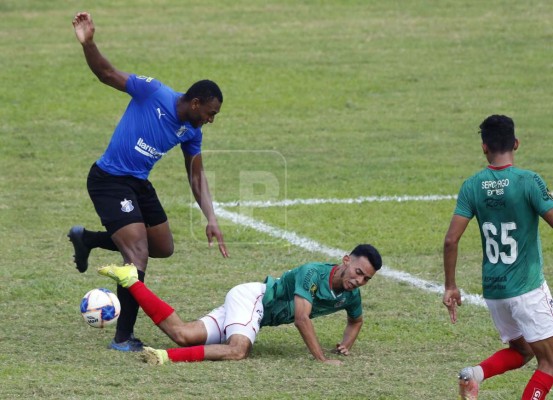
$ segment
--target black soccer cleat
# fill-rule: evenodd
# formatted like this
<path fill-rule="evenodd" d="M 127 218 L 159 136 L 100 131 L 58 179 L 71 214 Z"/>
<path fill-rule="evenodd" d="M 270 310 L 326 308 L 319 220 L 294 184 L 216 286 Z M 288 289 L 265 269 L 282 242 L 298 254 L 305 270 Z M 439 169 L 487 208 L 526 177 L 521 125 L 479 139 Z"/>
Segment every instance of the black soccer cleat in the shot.
<path fill-rule="evenodd" d="M 70 230 L 67 236 L 73 245 L 75 253 L 74 256 L 74 260 L 76 267 L 79 272 L 83 273 L 87 270 L 88 266 L 88 259 L 91 249 L 85 245 L 83 240 L 84 226 L 73 226 Z"/>

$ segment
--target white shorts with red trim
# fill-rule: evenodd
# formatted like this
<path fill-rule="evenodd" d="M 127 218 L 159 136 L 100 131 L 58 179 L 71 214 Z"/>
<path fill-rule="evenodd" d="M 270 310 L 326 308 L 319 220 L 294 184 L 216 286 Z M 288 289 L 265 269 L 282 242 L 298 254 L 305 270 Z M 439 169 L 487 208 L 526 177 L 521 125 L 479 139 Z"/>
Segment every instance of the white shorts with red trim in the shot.
<path fill-rule="evenodd" d="M 545 339 L 553 336 L 553 300 L 546 281 L 540 287 L 522 295 L 506 299 L 485 299 L 495 325 L 504 343 L 523 337 L 527 342 L 531 343 Z"/>
<path fill-rule="evenodd" d="M 227 293 L 224 305 L 216 308 L 208 314 L 200 319 L 205 325 L 207 332 L 207 340 L 205 344 L 218 344 L 225 343 L 233 334 L 240 334 L 248 337 L 253 345 L 260 328 L 260 323 L 263 317 L 263 307 L 262 300 L 265 293 L 266 284 L 261 283 L 246 283 L 234 287 Z"/>

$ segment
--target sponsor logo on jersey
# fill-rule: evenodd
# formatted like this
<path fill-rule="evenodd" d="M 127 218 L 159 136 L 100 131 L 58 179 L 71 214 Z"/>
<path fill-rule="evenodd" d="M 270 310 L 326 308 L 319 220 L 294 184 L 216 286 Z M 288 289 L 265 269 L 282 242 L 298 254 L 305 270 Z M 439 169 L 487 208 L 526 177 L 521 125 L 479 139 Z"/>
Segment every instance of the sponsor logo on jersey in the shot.
<path fill-rule="evenodd" d="M 310 288 L 310 290 L 309 291 L 312 297 L 313 298 L 314 298 L 318 288 L 316 284 L 313 284 Z"/>
<path fill-rule="evenodd" d="M 501 198 L 488 198 L 484 200 L 484 202 L 487 208 L 495 208 L 493 209 L 501 208 L 505 208 L 506 206 L 505 200 Z"/>
<path fill-rule="evenodd" d="M 487 181 L 482 181 L 481 183 L 481 187 L 482 189 L 487 191 L 487 195 L 489 196 L 498 195 L 503 195 L 504 193 L 504 188 L 508 187 L 510 183 L 509 179 L 507 178 L 508 179 L 503 179 L 492 181 L 493 180 Z"/>
<path fill-rule="evenodd" d="M 543 200 L 547 201 L 548 200 L 553 199 L 551 193 L 542 179 L 536 174 L 532 177 L 538 186 L 542 194 L 542 196 Z"/>
<path fill-rule="evenodd" d="M 139 138 L 136 145 L 135 145 L 134 149 L 140 153 L 148 157 L 158 159 L 165 155 L 167 153 L 160 152 L 153 147 L 144 142 L 143 138 Z"/>
<path fill-rule="evenodd" d="M 125 198 L 124 200 L 120 202 L 121 206 L 121 211 L 128 213 L 134 210 L 134 207 L 132 203 L 132 200 L 128 200 Z"/>
<path fill-rule="evenodd" d="M 156 109 L 158 113 L 158 119 L 161 119 L 161 116 L 166 116 L 166 115 L 164 112 L 163 114 L 160 107 L 159 107 L 157 108 Z"/>
<path fill-rule="evenodd" d="M 317 272 L 316 271 L 315 269 L 309 269 L 305 275 L 303 282 L 303 286 L 304 290 L 309 291 L 310 291 L 312 280 L 313 275 Z"/>
<path fill-rule="evenodd" d="M 181 137 L 186 133 L 187 129 L 185 126 L 181 126 L 176 132 L 176 135 L 177 137 Z"/>

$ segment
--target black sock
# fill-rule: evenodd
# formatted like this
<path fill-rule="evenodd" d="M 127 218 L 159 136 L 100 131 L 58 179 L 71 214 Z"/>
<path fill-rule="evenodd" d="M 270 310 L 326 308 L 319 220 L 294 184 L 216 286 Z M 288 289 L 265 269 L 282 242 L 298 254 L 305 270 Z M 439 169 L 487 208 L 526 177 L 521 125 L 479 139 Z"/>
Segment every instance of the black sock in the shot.
<path fill-rule="evenodd" d="M 99 247 L 107 250 L 118 251 L 118 249 L 114 242 L 112 241 L 111 236 L 108 232 L 104 231 L 97 232 L 89 231 L 85 229 L 83 232 L 83 241 L 85 245 L 91 249 Z"/>
<path fill-rule="evenodd" d="M 121 313 L 117 321 L 116 333 L 114 338 L 116 343 L 120 343 L 129 339 L 134 331 L 134 326 L 136 322 L 139 306 L 135 299 L 132 296 L 129 290 L 118 285 L 117 288 L 117 296 L 119 299 L 121 306 Z M 143 271 L 138 270 L 138 277 L 141 282 L 144 282 L 145 274 Z"/>

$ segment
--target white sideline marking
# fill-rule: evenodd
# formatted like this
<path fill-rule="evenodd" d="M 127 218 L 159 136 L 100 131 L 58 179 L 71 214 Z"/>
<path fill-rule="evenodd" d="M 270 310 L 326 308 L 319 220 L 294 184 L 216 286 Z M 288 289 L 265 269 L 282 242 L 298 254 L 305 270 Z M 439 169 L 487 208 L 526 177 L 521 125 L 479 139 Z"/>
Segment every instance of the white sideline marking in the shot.
<path fill-rule="evenodd" d="M 312 252 L 319 252 L 333 258 L 339 259 L 349 252 L 342 250 L 325 246 L 311 239 L 297 235 L 296 233 L 277 228 L 243 215 L 226 210 L 218 204 L 214 204 L 214 212 L 220 217 L 239 225 L 245 226 L 279 239 L 283 239 L 294 245 Z M 379 272 L 380 274 L 397 281 L 404 282 L 410 285 L 423 290 L 434 293 L 443 294 L 444 292 L 443 285 L 437 283 L 424 280 L 413 276 L 405 272 L 395 270 L 387 266 L 383 266 Z M 463 302 L 480 306 L 486 307 L 485 301 L 480 295 L 468 294 L 461 290 Z"/>
<path fill-rule="evenodd" d="M 315 198 L 309 199 L 289 199 L 278 201 L 240 201 L 213 203 L 222 207 L 253 207 L 258 208 L 275 207 L 279 207 L 297 205 L 335 204 L 354 204 L 376 202 L 395 202 L 418 201 L 436 201 L 457 199 L 457 195 L 437 195 L 415 196 L 403 195 L 405 196 L 375 196 L 361 197 L 350 199 L 340 199 L 336 198 L 324 199 L 319 199 Z"/>

